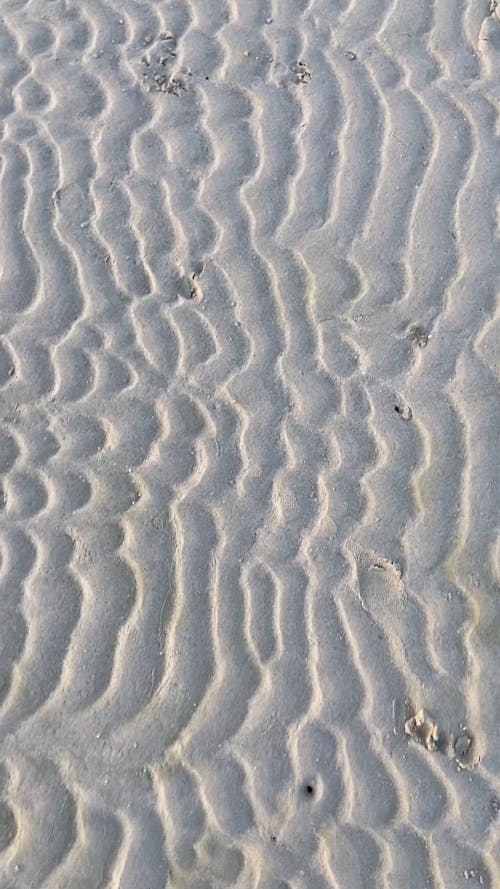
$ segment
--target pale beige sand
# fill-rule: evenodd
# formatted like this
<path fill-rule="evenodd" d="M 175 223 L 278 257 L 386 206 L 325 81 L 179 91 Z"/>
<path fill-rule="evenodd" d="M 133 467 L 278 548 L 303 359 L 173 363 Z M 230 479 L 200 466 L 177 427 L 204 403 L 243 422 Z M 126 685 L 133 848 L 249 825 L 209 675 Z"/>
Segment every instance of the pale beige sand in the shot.
<path fill-rule="evenodd" d="M 488 0 L 121 0 L 0 0 L 0 284 L 1 510 L 0 519 L 0 889 L 211 889 L 447 889 L 500 886 L 500 630 L 499 437 L 500 9 Z"/>

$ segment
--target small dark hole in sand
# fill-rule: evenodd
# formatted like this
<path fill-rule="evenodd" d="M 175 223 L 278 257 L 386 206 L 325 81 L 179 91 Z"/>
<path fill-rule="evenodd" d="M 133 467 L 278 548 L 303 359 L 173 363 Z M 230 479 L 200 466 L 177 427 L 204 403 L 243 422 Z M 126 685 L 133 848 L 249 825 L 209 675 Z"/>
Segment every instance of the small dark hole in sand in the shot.
<path fill-rule="evenodd" d="M 305 788 L 306 794 L 310 796 L 314 795 L 314 786 L 311 784 L 307 784 Z"/>
<path fill-rule="evenodd" d="M 277 840 L 277 837 L 275 835 L 271 835 L 270 839 L 274 844 Z"/>

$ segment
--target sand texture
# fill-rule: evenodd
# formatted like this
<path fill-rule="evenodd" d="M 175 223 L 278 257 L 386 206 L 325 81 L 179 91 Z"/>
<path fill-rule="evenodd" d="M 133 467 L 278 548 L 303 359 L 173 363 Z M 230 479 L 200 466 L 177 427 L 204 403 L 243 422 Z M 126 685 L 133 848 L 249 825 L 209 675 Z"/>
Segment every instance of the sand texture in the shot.
<path fill-rule="evenodd" d="M 0 0 L 0 889 L 449 889 L 500 886 L 500 384 L 500 3 L 478 0 Z"/>

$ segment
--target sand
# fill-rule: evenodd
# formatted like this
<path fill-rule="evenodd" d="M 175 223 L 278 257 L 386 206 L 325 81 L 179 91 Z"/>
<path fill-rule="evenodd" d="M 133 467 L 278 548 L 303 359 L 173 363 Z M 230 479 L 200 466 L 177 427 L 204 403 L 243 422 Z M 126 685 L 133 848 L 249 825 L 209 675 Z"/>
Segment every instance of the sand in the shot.
<path fill-rule="evenodd" d="M 212 889 L 447 889 L 500 886 L 500 535 L 499 531 L 500 9 L 494 0 L 420 0 L 3 0 L 0 4 L 0 391 L 1 405 L 0 476 L 0 889 Z"/>

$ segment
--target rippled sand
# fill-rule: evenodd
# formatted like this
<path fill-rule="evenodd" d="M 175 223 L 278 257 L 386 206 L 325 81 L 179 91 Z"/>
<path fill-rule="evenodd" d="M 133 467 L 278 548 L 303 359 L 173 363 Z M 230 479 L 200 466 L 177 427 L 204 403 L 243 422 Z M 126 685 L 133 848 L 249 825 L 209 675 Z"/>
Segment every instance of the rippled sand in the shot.
<path fill-rule="evenodd" d="M 319 0 L 3 0 L 0 4 L 0 417 L 0 889 L 447 889 L 500 886 L 500 536 L 499 532 L 500 10 L 495 1 Z"/>

